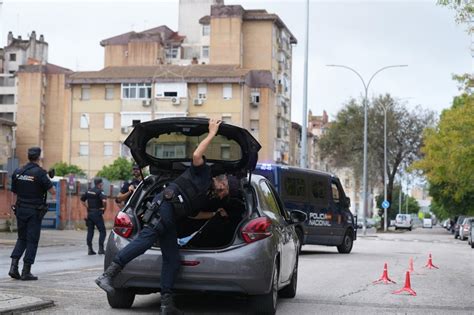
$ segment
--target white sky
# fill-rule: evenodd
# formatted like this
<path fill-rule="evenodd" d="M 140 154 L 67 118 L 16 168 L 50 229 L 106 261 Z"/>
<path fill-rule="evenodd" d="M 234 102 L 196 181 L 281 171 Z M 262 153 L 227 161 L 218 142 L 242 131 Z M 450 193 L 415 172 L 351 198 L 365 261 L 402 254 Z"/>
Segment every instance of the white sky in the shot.
<path fill-rule="evenodd" d="M 332 119 L 347 99 L 362 96 L 363 87 L 358 77 L 346 69 L 325 67 L 326 64 L 341 64 L 353 67 L 367 80 L 375 71 L 384 66 L 398 64 L 408 64 L 407 68 L 389 69 L 378 74 L 369 88 L 369 96 L 387 92 L 406 101 L 410 107 L 420 106 L 438 111 L 450 107 L 452 97 L 458 94 L 456 84 L 450 79 L 453 73 L 472 72 L 472 59 L 469 52 L 470 39 L 462 26 L 454 24 L 454 11 L 436 5 L 436 0 L 400 1 L 358 1 L 354 0 L 336 1 L 310 1 L 308 108 L 319 116 L 325 109 Z M 49 45 L 49 62 L 75 70 L 100 70 L 103 66 L 103 49 L 99 44 L 100 40 L 133 30 L 139 31 L 165 24 L 176 31 L 178 24 L 178 0 L 128 1 L 36 1 L 4 0 L 0 15 L 0 45 L 5 46 L 8 31 L 12 30 L 16 38 L 19 34 L 24 38 L 34 29 L 38 36 L 43 33 Z M 247 9 L 265 9 L 269 12 L 278 14 L 299 41 L 293 50 L 293 95 L 292 120 L 301 123 L 302 119 L 305 13 L 305 1 L 225 0 L 225 4 L 240 4 Z"/>

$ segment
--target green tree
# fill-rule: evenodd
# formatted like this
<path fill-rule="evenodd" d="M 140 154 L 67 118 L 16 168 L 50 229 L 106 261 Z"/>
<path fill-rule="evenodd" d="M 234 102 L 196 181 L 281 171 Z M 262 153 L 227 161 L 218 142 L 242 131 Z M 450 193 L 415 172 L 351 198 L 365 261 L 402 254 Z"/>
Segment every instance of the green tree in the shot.
<path fill-rule="evenodd" d="M 122 157 L 118 157 L 112 164 L 104 166 L 97 174 L 96 176 L 105 178 L 111 181 L 116 180 L 127 180 L 131 179 L 132 175 L 132 169 L 133 163 L 127 159 Z"/>
<path fill-rule="evenodd" d="M 456 22 L 462 24 L 468 24 L 468 32 L 470 33 L 474 32 L 474 28 L 470 24 L 474 17 L 474 2 L 470 1 L 462 0 L 438 0 L 438 4 L 441 5 L 446 6 L 456 11 Z"/>
<path fill-rule="evenodd" d="M 410 111 L 400 102 L 386 94 L 374 98 L 369 106 L 368 113 L 368 180 L 371 184 L 378 182 L 383 184 L 384 164 L 384 108 L 387 112 L 387 200 L 392 204 L 393 188 L 395 177 L 401 170 L 402 166 L 406 167 L 419 158 L 423 129 L 432 124 L 434 115 L 429 111 L 425 111 L 420 108 Z M 362 174 L 363 150 L 363 107 L 352 98 L 338 114 L 336 118 L 320 141 L 321 154 L 323 158 L 328 158 L 335 167 L 349 167 L 355 172 L 356 176 L 360 178 Z"/>
<path fill-rule="evenodd" d="M 66 176 L 71 174 L 83 176 L 85 175 L 85 173 L 79 166 L 71 164 L 67 164 L 66 162 L 57 162 L 51 167 L 55 169 L 55 172 L 56 176 Z"/>
<path fill-rule="evenodd" d="M 423 171 L 430 184 L 430 193 L 438 207 L 437 210 L 452 215 L 474 213 L 474 95 L 464 94 L 454 99 L 452 108 L 442 112 L 437 128 L 428 128 L 424 134 L 423 159 L 415 163 L 414 167 Z"/>
<path fill-rule="evenodd" d="M 400 186 L 395 186 L 393 189 L 393 197 L 392 202 L 390 208 L 387 209 L 388 221 L 394 220 L 396 216 L 399 212 L 399 200 Z M 408 213 L 418 213 L 420 207 L 416 199 L 412 197 L 407 195 L 402 191 L 401 213 L 406 213 L 406 199 L 408 196 Z M 376 195 L 376 205 L 379 211 L 378 211 L 380 216 L 383 217 L 384 211 L 381 205 L 383 201 L 383 195 Z"/>

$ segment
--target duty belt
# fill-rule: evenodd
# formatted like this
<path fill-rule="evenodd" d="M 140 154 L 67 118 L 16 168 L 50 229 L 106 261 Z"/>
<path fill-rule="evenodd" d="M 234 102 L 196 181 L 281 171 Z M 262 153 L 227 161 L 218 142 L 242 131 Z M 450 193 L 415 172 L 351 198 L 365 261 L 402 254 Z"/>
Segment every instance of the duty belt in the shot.
<path fill-rule="evenodd" d="M 103 208 L 88 208 L 88 212 L 90 212 L 103 211 Z"/>

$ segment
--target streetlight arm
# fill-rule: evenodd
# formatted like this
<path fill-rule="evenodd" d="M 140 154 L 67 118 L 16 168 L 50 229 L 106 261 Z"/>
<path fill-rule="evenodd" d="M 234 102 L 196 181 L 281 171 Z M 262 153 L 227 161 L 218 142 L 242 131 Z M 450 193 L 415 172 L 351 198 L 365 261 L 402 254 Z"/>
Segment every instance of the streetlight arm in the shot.
<path fill-rule="evenodd" d="M 360 79 L 366 91 L 367 91 L 368 87 L 368 83 L 367 86 L 362 76 L 354 69 L 348 66 L 342 65 L 331 64 L 326 66 L 331 67 L 339 67 L 347 69 L 351 71 L 357 75 Z M 370 82 L 369 83 L 370 85 Z"/>
<path fill-rule="evenodd" d="M 374 73 L 369 80 L 367 85 L 366 88 L 367 90 L 370 85 L 370 84 L 376 75 L 382 71 L 389 68 L 403 67 L 407 67 L 409 65 L 389 65 L 391 66 L 386 66 L 381 68 Z"/>

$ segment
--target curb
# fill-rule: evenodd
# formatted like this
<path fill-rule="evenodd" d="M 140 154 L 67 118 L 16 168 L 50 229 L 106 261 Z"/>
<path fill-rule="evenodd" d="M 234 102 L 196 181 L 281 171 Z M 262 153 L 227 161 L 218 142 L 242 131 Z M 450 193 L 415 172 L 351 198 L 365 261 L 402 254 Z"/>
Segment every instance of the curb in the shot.
<path fill-rule="evenodd" d="M 0 307 L 0 315 L 7 315 L 20 314 L 25 312 L 41 310 L 42 309 L 48 308 L 54 306 L 54 301 L 50 300 L 45 300 L 37 299 L 37 301 L 27 303 L 18 305 L 13 305 L 9 306 L 7 305 L 4 307 Z"/>

